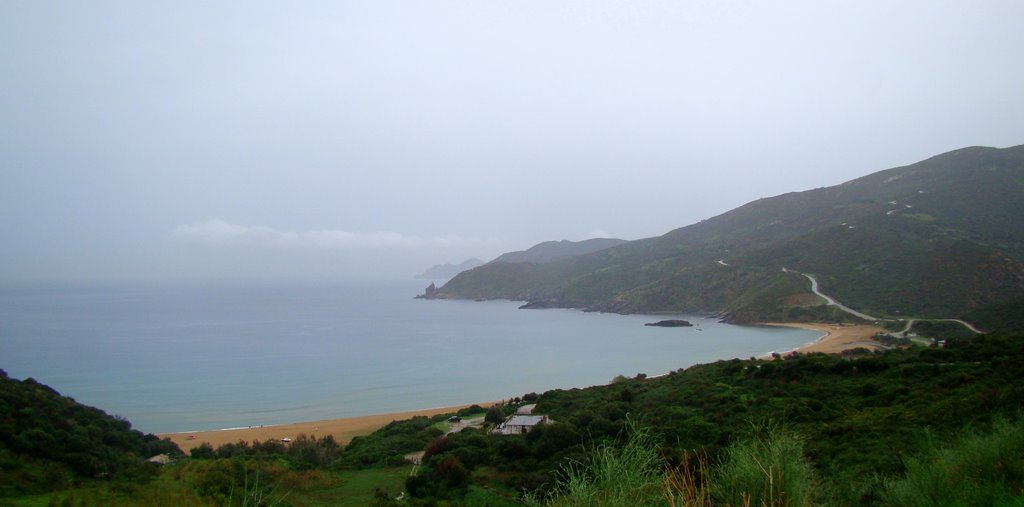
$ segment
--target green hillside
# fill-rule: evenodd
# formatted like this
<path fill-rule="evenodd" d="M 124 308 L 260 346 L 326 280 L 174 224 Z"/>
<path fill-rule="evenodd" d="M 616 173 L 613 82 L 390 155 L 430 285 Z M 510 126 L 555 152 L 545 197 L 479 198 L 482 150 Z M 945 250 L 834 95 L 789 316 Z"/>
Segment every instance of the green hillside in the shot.
<path fill-rule="evenodd" d="M 111 416 L 98 409 L 82 405 L 31 379 L 20 381 L 9 377 L 0 369 L 0 498 L 18 494 L 62 489 L 86 480 L 125 478 L 134 482 L 142 481 L 153 472 L 143 460 L 161 453 L 180 454 L 178 447 L 172 442 L 131 429 L 131 424 L 123 419 Z"/>
<path fill-rule="evenodd" d="M 501 298 L 539 302 L 539 306 L 572 307 L 622 313 L 664 311 L 727 313 L 733 320 L 748 321 L 829 313 L 828 309 L 807 309 L 816 305 L 807 280 L 798 274 L 782 272 L 782 267 L 816 276 L 825 292 L 854 308 L 884 316 L 961 317 L 1024 293 L 1024 194 L 1024 146 L 1003 149 L 975 147 L 953 151 L 908 166 L 885 170 L 838 185 L 758 200 L 708 220 L 668 232 L 664 236 L 634 241 L 592 253 L 545 263 L 493 263 L 458 275 L 436 293 L 435 298 Z"/>

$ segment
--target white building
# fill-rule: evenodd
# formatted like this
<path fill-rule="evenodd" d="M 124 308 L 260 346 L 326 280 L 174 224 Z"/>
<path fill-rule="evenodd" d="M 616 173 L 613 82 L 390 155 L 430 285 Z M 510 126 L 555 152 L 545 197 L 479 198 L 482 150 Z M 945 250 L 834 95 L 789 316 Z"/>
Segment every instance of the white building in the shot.
<path fill-rule="evenodd" d="M 527 433 L 535 426 L 539 424 L 544 424 L 550 422 L 549 418 L 544 415 L 513 415 L 495 429 L 494 433 L 506 435 L 521 434 Z"/>

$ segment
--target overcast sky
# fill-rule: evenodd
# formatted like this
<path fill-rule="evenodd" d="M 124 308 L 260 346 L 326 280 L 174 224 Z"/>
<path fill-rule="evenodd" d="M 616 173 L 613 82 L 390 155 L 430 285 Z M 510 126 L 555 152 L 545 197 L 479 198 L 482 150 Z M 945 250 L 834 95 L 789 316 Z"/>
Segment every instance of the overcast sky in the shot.
<path fill-rule="evenodd" d="M 410 276 L 433 264 L 492 257 L 546 240 L 653 236 L 721 213 L 757 198 L 830 185 L 969 145 L 1005 147 L 1024 143 L 1024 1 L 982 1 L 546 1 L 182 2 L 0 2 L 0 282 L 83 280 L 324 279 Z"/>

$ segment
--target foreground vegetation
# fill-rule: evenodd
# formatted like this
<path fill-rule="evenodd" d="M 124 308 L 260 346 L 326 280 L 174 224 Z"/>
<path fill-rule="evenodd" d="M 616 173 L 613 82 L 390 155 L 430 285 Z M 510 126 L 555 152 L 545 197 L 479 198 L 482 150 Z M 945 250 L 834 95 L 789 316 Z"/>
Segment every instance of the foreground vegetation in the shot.
<path fill-rule="evenodd" d="M 556 490 L 546 500 L 528 495 L 526 500 L 530 505 L 563 506 L 615 506 L 660 505 L 701 507 L 750 505 L 803 507 L 825 503 L 825 489 L 807 458 L 800 436 L 778 428 L 766 428 L 754 435 L 741 439 L 724 450 L 720 463 L 711 467 L 702 457 L 686 461 L 681 467 L 668 468 L 660 457 L 657 443 L 645 429 L 633 427 L 627 442 L 620 448 L 602 446 L 589 453 L 586 463 L 573 463 L 567 466 Z M 902 476 L 880 479 L 879 496 L 882 504 L 894 506 L 945 505 L 980 506 L 1021 505 L 1024 500 L 1024 422 L 999 419 L 990 430 L 965 435 L 946 445 L 932 439 L 914 456 L 905 459 L 906 471 Z"/>
<path fill-rule="evenodd" d="M 10 378 L 0 369 L 0 497 L 54 490 L 73 486 L 85 478 L 102 477 L 111 480 L 124 480 L 128 482 L 146 482 L 158 471 L 144 462 L 146 458 L 160 454 L 180 454 L 178 447 L 169 441 L 131 429 L 131 425 L 127 420 L 109 415 L 98 409 L 82 405 L 31 379 L 20 381 Z"/>
<path fill-rule="evenodd" d="M 75 468 L 80 457 L 66 450 L 29 451 L 17 437 L 36 424 L 53 434 L 62 423 L 68 436 L 100 411 L 73 408 L 73 402 L 33 382 L 5 379 L 3 494 L 0 504 L 29 505 L 501 505 L 803 505 L 1018 505 L 1024 502 L 1024 435 L 1021 419 L 1024 395 L 1024 334 L 991 334 L 948 340 L 945 348 L 918 348 L 841 356 L 803 355 L 767 360 L 734 360 L 696 366 L 658 378 L 620 377 L 609 385 L 528 395 L 488 412 L 487 421 L 500 421 L 504 413 L 529 400 L 556 422 L 539 426 L 524 435 L 498 436 L 479 428 L 445 436 L 442 416 L 396 421 L 343 447 L 330 438 L 298 438 L 291 442 L 242 442 L 214 448 L 202 446 L 161 469 L 141 463 L 143 456 L 168 444 L 127 430 L 124 450 L 93 453 L 119 457 L 102 469 Z M 61 480 L 40 483 L 40 475 L 49 469 L 61 470 Z M 405 455 L 424 450 L 421 466 L 408 464 Z M 120 441 L 113 437 L 92 442 L 98 450 Z M 107 426 L 126 429 L 126 424 L 104 415 Z M 50 401 L 26 405 L 26 395 Z"/>
<path fill-rule="evenodd" d="M 947 348 L 921 348 L 855 356 L 806 355 L 774 360 L 735 360 L 697 366 L 656 379 L 638 377 L 595 388 L 547 392 L 540 397 L 536 410 L 551 415 L 558 423 L 540 427 L 523 436 L 497 438 L 475 433 L 448 436 L 440 450 L 424 463 L 429 471 L 408 486 L 413 494 L 425 498 L 459 499 L 461 484 L 483 482 L 517 491 L 552 492 L 567 462 L 586 463 L 590 450 L 621 447 L 631 420 L 649 429 L 659 442 L 658 449 L 665 470 L 677 469 L 698 455 L 711 467 L 730 460 L 739 441 L 751 448 L 772 447 L 756 441 L 757 428 L 781 425 L 800 443 L 800 456 L 809 463 L 819 484 L 816 502 L 840 505 L 884 504 L 885 481 L 907 473 L 907 458 L 926 453 L 934 439 L 950 439 L 969 431 L 983 431 L 1001 416 L 1015 420 L 1024 401 L 1024 388 L 1016 381 L 1024 372 L 1024 335 L 990 335 L 949 342 Z M 461 483 L 443 474 L 457 464 L 466 469 L 468 477 Z"/>

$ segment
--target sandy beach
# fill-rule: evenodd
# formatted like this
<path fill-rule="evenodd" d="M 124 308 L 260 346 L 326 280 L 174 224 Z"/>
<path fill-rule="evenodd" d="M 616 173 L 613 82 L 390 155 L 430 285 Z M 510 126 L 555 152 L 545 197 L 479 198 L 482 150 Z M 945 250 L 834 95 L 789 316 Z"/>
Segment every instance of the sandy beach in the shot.
<path fill-rule="evenodd" d="M 269 439 L 294 438 L 301 434 L 319 437 L 331 435 L 342 444 L 349 442 L 354 437 L 369 434 L 392 421 L 408 419 L 417 416 L 427 416 L 455 412 L 470 405 L 403 412 L 259 427 L 164 434 L 159 436 L 171 438 L 185 453 L 205 441 L 215 448 L 219 445 L 241 441 L 263 441 Z M 879 327 L 870 325 L 850 325 L 803 323 L 767 323 L 763 325 L 798 328 L 823 332 L 824 336 L 815 342 L 799 347 L 796 351 L 807 353 L 813 352 L 836 353 L 855 347 L 878 348 L 872 345 L 872 336 L 883 330 Z M 479 403 L 485 407 L 498 402 Z"/>
<path fill-rule="evenodd" d="M 764 325 L 812 330 L 826 333 L 823 337 L 812 343 L 799 347 L 795 351 L 805 353 L 821 352 L 826 353 L 838 353 L 853 348 L 862 347 L 874 350 L 881 347 L 871 338 L 876 334 L 884 331 L 881 327 L 872 325 L 860 324 L 855 325 L 807 323 L 765 323 Z M 785 351 L 789 353 L 794 351 Z"/>
<path fill-rule="evenodd" d="M 204 442 L 208 443 L 214 448 L 227 443 L 261 441 L 271 439 L 294 438 L 301 434 L 319 437 L 331 435 L 340 443 L 345 444 L 355 437 L 369 434 L 395 420 L 403 420 L 418 416 L 427 416 L 455 412 L 470 405 L 448 407 L 393 413 L 288 424 L 259 427 L 163 434 L 158 436 L 169 438 L 187 453 L 193 448 Z M 479 403 L 483 408 L 500 402 Z"/>

